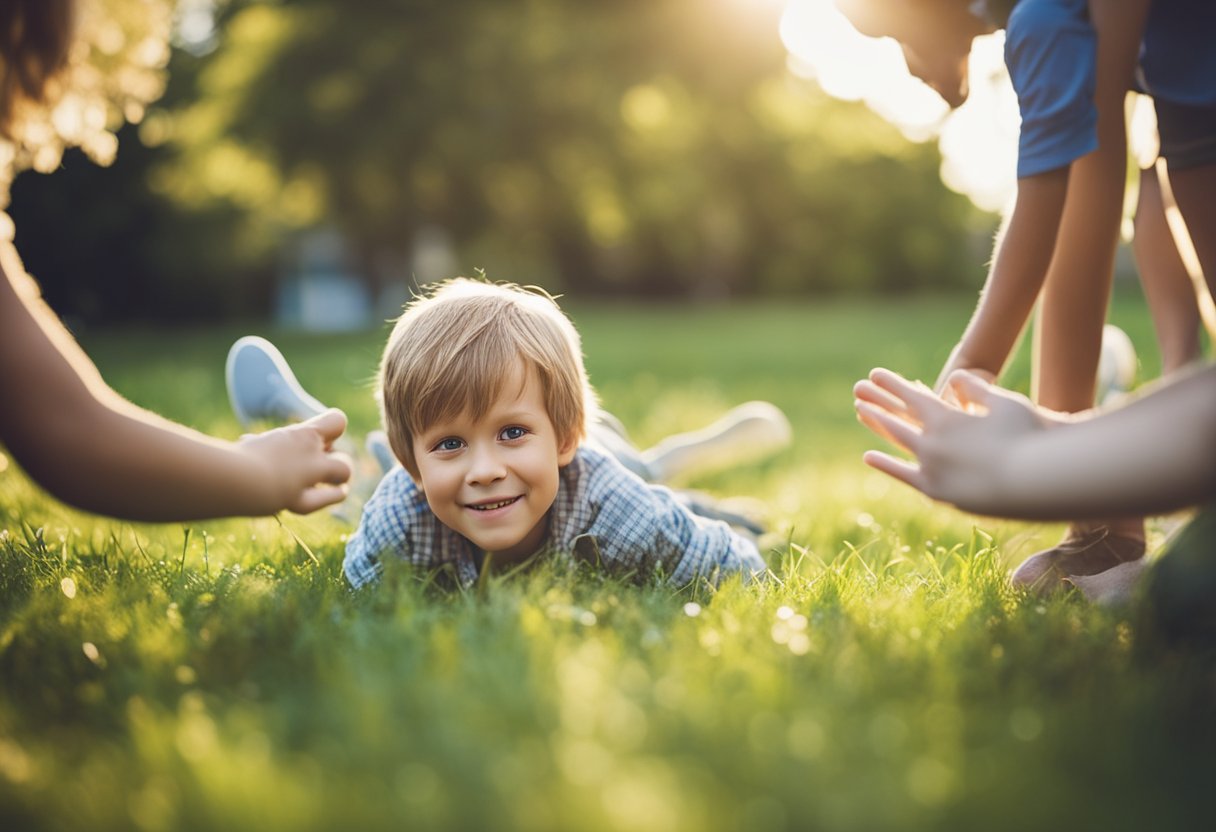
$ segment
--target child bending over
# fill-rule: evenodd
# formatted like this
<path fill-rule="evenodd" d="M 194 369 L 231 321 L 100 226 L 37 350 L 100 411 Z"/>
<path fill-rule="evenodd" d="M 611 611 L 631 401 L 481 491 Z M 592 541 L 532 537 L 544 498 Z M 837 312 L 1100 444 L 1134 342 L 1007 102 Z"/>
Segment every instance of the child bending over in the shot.
<path fill-rule="evenodd" d="M 974 37 L 1005 28 L 1004 54 L 1021 115 L 1017 167 L 1018 191 L 995 248 L 988 278 L 972 318 L 940 373 L 934 390 L 949 396 L 954 372 L 963 368 L 991 381 L 999 376 L 1034 307 L 1040 299 L 1034 344 L 1035 368 L 1032 386 L 1036 403 L 1048 410 L 1075 413 L 1091 408 L 1126 184 L 1127 148 L 1124 103 L 1133 81 L 1154 98 L 1163 166 L 1210 290 L 1216 271 L 1216 52 L 1210 48 L 1216 28 L 1216 5 L 1207 0 L 836 0 L 836 5 L 865 35 L 894 37 L 902 46 L 910 71 L 938 91 L 952 107 L 967 98 L 967 60 Z M 1148 233 L 1137 247 L 1161 332 L 1183 339 L 1173 367 L 1195 357 L 1198 309 L 1187 273 L 1165 225 L 1162 183 L 1147 179 L 1139 226 Z M 1074 518 L 1062 542 L 1027 559 L 1010 577 L 1015 585 L 1050 589 L 1060 582 L 1040 580 L 1080 561 L 1111 569 L 1145 555 L 1144 518 L 1091 516 Z M 1126 455 L 1128 447 L 1111 446 L 1111 456 Z"/>

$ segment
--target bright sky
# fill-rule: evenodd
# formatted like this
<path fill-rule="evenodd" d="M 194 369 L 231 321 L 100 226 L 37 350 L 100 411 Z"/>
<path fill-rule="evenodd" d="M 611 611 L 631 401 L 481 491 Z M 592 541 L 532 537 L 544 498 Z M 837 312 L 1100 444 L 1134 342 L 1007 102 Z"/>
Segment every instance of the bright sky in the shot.
<path fill-rule="evenodd" d="M 833 5 L 832 0 L 787 0 L 779 34 L 790 55 L 789 68 L 796 76 L 816 81 L 829 95 L 846 100 L 861 100 L 915 142 L 937 138 L 943 157 L 941 176 L 947 186 L 968 196 L 979 207 L 993 211 L 1003 209 L 1014 193 L 1017 137 L 1019 122 L 1016 100 L 1003 63 L 1003 32 L 976 39 L 970 58 L 970 94 L 966 103 L 953 113 L 935 92 L 908 73 L 899 46 L 891 39 L 873 39 L 858 34 Z"/>

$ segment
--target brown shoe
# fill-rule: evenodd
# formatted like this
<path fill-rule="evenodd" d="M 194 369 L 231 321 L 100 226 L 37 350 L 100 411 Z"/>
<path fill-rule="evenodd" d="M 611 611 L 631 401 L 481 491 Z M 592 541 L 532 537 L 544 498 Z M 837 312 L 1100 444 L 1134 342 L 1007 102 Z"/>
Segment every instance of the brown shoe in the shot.
<path fill-rule="evenodd" d="M 1141 559 L 1145 553 L 1145 542 L 1143 538 L 1113 532 L 1103 526 L 1084 532 L 1070 531 L 1062 541 L 1054 547 L 1035 554 L 1026 559 L 1012 574 L 1011 583 L 1016 587 L 1029 589 L 1037 593 L 1046 594 L 1067 588 L 1072 578 L 1097 575 L 1122 564 Z"/>
<path fill-rule="evenodd" d="M 1087 600 L 1103 606 L 1120 606 L 1129 604 L 1137 597 L 1145 580 L 1149 565 L 1147 557 L 1120 564 L 1098 574 L 1090 576 L 1073 575 L 1064 580 L 1077 587 Z"/>

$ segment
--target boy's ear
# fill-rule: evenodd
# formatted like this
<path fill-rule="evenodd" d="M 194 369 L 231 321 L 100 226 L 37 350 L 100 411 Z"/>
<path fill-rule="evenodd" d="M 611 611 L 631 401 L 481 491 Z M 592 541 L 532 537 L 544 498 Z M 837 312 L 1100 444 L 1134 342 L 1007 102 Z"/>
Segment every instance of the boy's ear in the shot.
<path fill-rule="evenodd" d="M 572 432 L 559 444 L 558 451 L 558 464 L 559 468 L 564 467 L 572 461 L 579 445 L 579 438 L 576 432 Z"/>

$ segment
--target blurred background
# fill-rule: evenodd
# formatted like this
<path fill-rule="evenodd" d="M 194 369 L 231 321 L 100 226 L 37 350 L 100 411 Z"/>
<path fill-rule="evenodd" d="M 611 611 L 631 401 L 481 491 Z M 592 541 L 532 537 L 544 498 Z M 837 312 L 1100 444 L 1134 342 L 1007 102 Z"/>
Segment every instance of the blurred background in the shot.
<path fill-rule="evenodd" d="M 68 511 L 20 476 L 0 475 L 0 829 L 478 829 L 695 830 L 1192 829 L 1210 817 L 1215 718 L 1208 665 L 1140 640 L 1137 619 L 1096 606 L 1010 595 L 1005 569 L 1059 538 L 1060 528 L 979 519 L 936 505 L 858 462 L 876 439 L 857 423 L 849 390 L 874 365 L 932 379 L 970 313 L 1012 183 L 1017 119 L 997 37 L 975 44 L 968 104 L 954 112 L 905 72 L 895 43 L 861 39 L 821 0 L 85 0 L 71 94 L 12 147 L 0 143 L 0 198 L 27 266 L 114 388 L 134 402 L 218 436 L 241 432 L 225 398 L 222 357 L 238 335 L 271 334 L 311 393 L 349 413 L 352 450 L 380 420 L 371 389 L 388 319 L 414 287 L 458 273 L 544 285 L 576 320 L 599 396 L 644 448 L 754 398 L 778 404 L 795 428 L 792 447 L 766 460 L 687 483 L 768 520 L 765 553 L 780 580 L 714 593 L 631 586 L 549 566 L 451 597 L 399 573 L 375 594 L 351 597 L 339 572 L 344 542 L 375 471 L 335 515 L 156 526 L 117 524 Z M 1109 313 L 1142 349 L 1141 377 L 1158 375 L 1151 319 L 1135 286 L 1125 283 Z M 1024 390 L 1030 367 L 1025 345 L 1003 380 Z"/>
<path fill-rule="evenodd" d="M 1001 67 L 999 43 L 976 49 L 976 90 L 966 108 L 950 115 L 936 95 L 907 76 L 894 43 L 863 40 L 819 0 L 179 0 L 96 0 L 82 22 L 87 55 L 119 88 L 52 120 L 60 133 L 94 123 L 94 141 L 38 161 L 13 181 L 10 206 L 19 250 L 54 308 L 76 328 L 99 324 L 258 319 L 315 330 L 359 329 L 393 316 L 413 287 L 458 273 L 536 284 L 586 300 L 604 296 L 691 299 L 976 291 L 1012 176 L 1016 115 Z"/>

